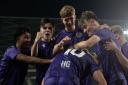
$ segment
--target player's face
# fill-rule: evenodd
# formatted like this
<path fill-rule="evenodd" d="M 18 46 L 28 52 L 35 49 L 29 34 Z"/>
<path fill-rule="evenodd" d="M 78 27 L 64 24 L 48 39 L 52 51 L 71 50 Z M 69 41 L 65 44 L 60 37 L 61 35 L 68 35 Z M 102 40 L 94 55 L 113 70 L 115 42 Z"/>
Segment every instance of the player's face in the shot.
<path fill-rule="evenodd" d="M 61 18 L 63 23 L 66 28 L 70 30 L 71 29 L 73 29 L 74 24 L 75 26 L 76 15 L 74 13 L 72 16 L 68 16 L 68 17 Z"/>
<path fill-rule="evenodd" d="M 31 34 L 27 32 L 23 34 L 19 37 L 18 42 L 20 44 L 21 48 L 26 48 L 30 47 L 31 39 Z"/>
<path fill-rule="evenodd" d="M 51 23 L 47 23 L 43 26 L 41 26 L 40 30 L 42 34 L 44 40 L 50 40 L 52 38 L 53 34 L 53 30 L 54 28 L 52 24 Z"/>
<path fill-rule="evenodd" d="M 121 40 L 122 37 L 118 34 L 116 33 L 112 30 L 111 30 L 115 35 L 117 41 L 121 44 L 122 38 Z"/>
<path fill-rule="evenodd" d="M 86 32 L 90 32 L 89 33 L 94 31 L 95 29 L 96 31 L 96 27 L 97 29 L 99 25 L 97 21 L 93 19 L 91 19 L 87 21 L 86 19 L 84 22 L 84 30 L 85 28 Z"/>

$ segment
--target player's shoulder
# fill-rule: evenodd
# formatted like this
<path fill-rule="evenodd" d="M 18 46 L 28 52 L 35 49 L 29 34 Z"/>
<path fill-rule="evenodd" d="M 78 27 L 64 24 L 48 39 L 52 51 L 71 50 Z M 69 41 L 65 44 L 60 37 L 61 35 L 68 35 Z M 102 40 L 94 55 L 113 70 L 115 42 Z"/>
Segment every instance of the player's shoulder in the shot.
<path fill-rule="evenodd" d="M 16 48 L 15 46 L 9 46 L 6 50 L 6 52 L 11 52 L 17 49 Z"/>
<path fill-rule="evenodd" d="M 75 57 L 73 56 L 80 58 L 84 57 L 87 53 L 86 50 L 80 49 L 71 48 L 67 49 L 64 53 L 64 55 L 67 55 L 73 57 L 71 56 Z"/>
<path fill-rule="evenodd" d="M 53 37 L 50 42 L 51 43 L 55 44 L 56 40 L 55 37 Z"/>
<path fill-rule="evenodd" d="M 100 28 L 95 31 L 96 32 L 100 32 L 111 31 L 107 28 L 104 28 L 100 29 Z"/>
<path fill-rule="evenodd" d="M 128 43 L 127 41 L 124 45 L 124 46 L 128 47 Z"/>
<path fill-rule="evenodd" d="M 64 36 L 65 36 L 66 31 L 64 29 L 62 30 L 58 33 L 57 34 L 55 37 L 55 41 L 56 40 Z"/>
<path fill-rule="evenodd" d="M 128 49 L 128 42 L 124 43 L 121 47 L 123 49 Z"/>
<path fill-rule="evenodd" d="M 103 28 L 101 29 L 97 29 L 94 33 L 94 35 L 97 35 L 101 37 L 102 38 L 107 38 L 114 37 L 114 33 L 113 33 L 107 28 Z"/>
<path fill-rule="evenodd" d="M 17 51 L 18 51 L 16 47 L 14 46 L 10 46 L 6 49 L 5 54 L 7 55 L 11 53 L 13 53 Z"/>
<path fill-rule="evenodd" d="M 66 31 L 67 30 L 63 29 L 57 34 L 59 35 L 65 33 Z"/>

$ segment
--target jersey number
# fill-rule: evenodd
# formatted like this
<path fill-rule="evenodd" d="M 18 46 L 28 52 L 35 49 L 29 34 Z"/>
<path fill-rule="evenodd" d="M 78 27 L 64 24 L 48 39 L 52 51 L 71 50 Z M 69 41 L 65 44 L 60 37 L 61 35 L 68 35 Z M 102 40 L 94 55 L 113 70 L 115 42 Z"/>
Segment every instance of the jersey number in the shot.
<path fill-rule="evenodd" d="M 70 52 L 72 55 L 76 55 L 74 56 L 81 58 L 79 57 L 83 57 L 86 53 L 83 51 L 79 52 L 81 53 L 76 53 L 77 49 L 68 49 L 64 54 L 64 55 L 68 55 Z"/>

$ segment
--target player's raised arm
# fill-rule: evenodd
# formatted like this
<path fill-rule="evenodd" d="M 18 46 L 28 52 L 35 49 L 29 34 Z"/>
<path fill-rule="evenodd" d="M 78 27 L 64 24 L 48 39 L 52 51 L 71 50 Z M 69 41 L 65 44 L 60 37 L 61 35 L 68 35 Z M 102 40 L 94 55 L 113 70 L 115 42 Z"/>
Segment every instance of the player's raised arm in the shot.
<path fill-rule="evenodd" d="M 52 61 L 52 59 L 41 59 L 36 57 L 24 55 L 25 54 L 18 54 L 16 57 L 17 60 L 29 63 L 38 64 L 45 64 L 53 62 Z"/>
<path fill-rule="evenodd" d="M 38 42 L 40 41 L 42 37 L 42 33 L 41 32 L 37 32 L 37 34 L 34 42 L 31 49 L 31 56 L 37 56 L 38 52 Z"/>
<path fill-rule="evenodd" d="M 128 70 L 128 60 L 117 46 L 118 45 L 114 44 L 116 43 L 111 40 L 111 42 L 107 42 L 105 46 L 106 49 L 109 50 L 113 51 L 116 55 L 116 56 L 118 59 L 120 63 L 124 69 L 124 70 Z"/>
<path fill-rule="evenodd" d="M 63 50 L 64 46 L 63 48 L 63 45 L 71 40 L 71 38 L 67 36 L 65 36 L 59 43 L 55 45 L 53 50 L 53 54 L 55 54 L 61 50 Z"/>
<path fill-rule="evenodd" d="M 93 74 L 93 78 L 97 81 L 99 85 L 107 85 L 107 83 L 101 71 L 100 70 L 96 70 Z"/>
<path fill-rule="evenodd" d="M 78 48 L 79 49 L 80 48 L 81 49 L 89 47 L 91 47 L 100 41 L 100 37 L 96 36 L 98 35 L 93 35 L 93 36 L 88 39 L 89 40 L 83 41 L 82 41 L 74 45 L 74 48 Z"/>

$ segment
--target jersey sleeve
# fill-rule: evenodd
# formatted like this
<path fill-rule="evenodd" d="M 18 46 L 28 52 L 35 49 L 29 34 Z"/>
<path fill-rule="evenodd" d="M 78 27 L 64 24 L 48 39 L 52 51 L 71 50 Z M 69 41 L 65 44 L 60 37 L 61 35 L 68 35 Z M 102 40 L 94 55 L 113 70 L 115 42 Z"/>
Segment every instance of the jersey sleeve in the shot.
<path fill-rule="evenodd" d="M 122 51 L 125 57 L 128 59 L 128 43 L 122 47 Z"/>
<path fill-rule="evenodd" d="M 100 37 L 101 40 L 105 38 L 104 34 L 105 36 L 105 33 L 103 31 L 105 30 L 98 30 L 93 34 L 96 35 L 99 37 Z"/>
<path fill-rule="evenodd" d="M 16 48 L 10 48 L 6 50 L 5 55 L 6 57 L 12 60 L 14 60 L 19 52 L 18 51 Z"/>

